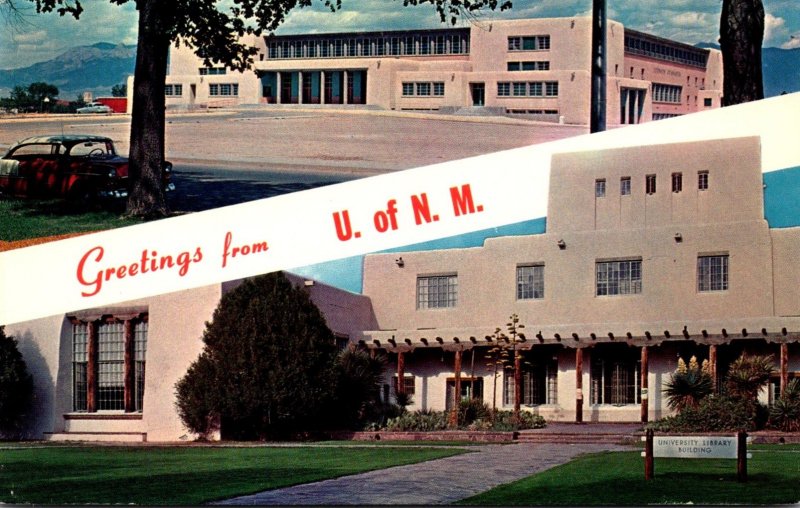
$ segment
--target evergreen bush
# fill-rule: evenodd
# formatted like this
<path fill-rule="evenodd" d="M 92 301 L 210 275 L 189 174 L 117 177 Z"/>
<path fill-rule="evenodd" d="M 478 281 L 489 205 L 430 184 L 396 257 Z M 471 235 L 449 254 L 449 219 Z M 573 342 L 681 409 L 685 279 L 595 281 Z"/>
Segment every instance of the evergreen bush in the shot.
<path fill-rule="evenodd" d="M 4 327 L 0 326 L 0 437 L 9 438 L 16 438 L 22 430 L 22 421 L 31 404 L 33 392 L 33 380 L 27 369 L 24 359 L 18 349 L 16 340 L 12 337 L 6 337 Z"/>

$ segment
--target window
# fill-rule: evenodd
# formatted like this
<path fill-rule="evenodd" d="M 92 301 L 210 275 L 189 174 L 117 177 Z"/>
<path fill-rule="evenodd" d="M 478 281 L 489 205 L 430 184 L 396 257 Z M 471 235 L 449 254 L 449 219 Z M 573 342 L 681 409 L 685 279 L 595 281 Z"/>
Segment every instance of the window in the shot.
<path fill-rule="evenodd" d="M 457 275 L 445 275 L 443 276 L 434 276 L 418 277 L 417 282 L 417 309 L 440 308 L 455 307 L 457 299 Z"/>
<path fill-rule="evenodd" d="M 532 82 L 530 83 L 529 84 L 529 95 L 532 96 L 537 96 L 535 97 L 543 96 L 543 84 L 540 82 Z"/>
<path fill-rule="evenodd" d="M 422 96 L 430 96 L 431 94 L 431 84 L 429 83 L 417 83 L 416 86 L 417 95 Z"/>
<path fill-rule="evenodd" d="M 141 412 L 143 408 L 145 381 L 146 350 L 148 330 L 147 314 L 140 314 L 135 317 L 123 320 L 114 318 L 91 320 L 72 318 L 72 410 L 78 412 L 115 411 L 134 412 Z"/>
<path fill-rule="evenodd" d="M 497 95 L 500 96 L 510 96 L 510 92 L 511 86 L 510 82 L 498 82 L 497 85 Z"/>
<path fill-rule="evenodd" d="M 625 195 L 630 195 L 631 193 L 631 178 L 629 177 L 622 177 L 620 180 L 620 194 L 624 196 Z"/>
<path fill-rule="evenodd" d="M 550 35 L 545 35 L 543 36 L 513 37 L 508 37 L 508 51 L 518 51 L 522 50 L 526 51 L 533 50 L 545 50 L 550 49 Z"/>
<path fill-rule="evenodd" d="M 172 97 L 182 96 L 182 84 L 174 84 L 176 85 L 166 84 L 165 87 L 165 96 Z"/>
<path fill-rule="evenodd" d="M 479 377 L 460 377 L 460 401 L 462 402 L 474 399 L 479 400 L 483 400 L 483 378 Z M 446 402 L 445 406 L 448 411 L 453 407 L 455 388 L 455 378 L 448 378 L 446 381 Z"/>
<path fill-rule="evenodd" d="M 544 298 L 544 265 L 532 265 L 528 266 L 517 266 L 517 299 L 521 300 L 532 299 L 540 299 Z"/>
<path fill-rule="evenodd" d="M 595 197 L 605 197 L 606 191 L 606 180 L 604 179 L 597 179 L 595 182 Z"/>
<path fill-rule="evenodd" d="M 545 95 L 548 97 L 554 97 L 558 96 L 558 92 L 559 86 L 558 82 L 545 82 Z"/>
<path fill-rule="evenodd" d="M 204 67 L 199 69 L 199 75 L 225 75 L 227 71 L 225 67 Z M 270 50 L 270 58 L 275 58 L 272 55 L 272 51 L 273 47 L 271 45 Z"/>
<path fill-rule="evenodd" d="M 620 295 L 631 294 L 638 294 L 642 291 L 641 268 L 641 260 L 624 260 L 620 261 L 596 262 L 596 296 L 603 296 Z"/>
<path fill-rule="evenodd" d="M 557 403 L 557 360 L 554 358 L 543 361 L 527 362 L 523 358 L 521 376 L 521 404 L 527 406 Z M 515 401 L 515 387 L 513 369 L 505 373 L 504 379 L 503 402 L 504 406 L 513 406 Z"/>
<path fill-rule="evenodd" d="M 403 380 L 403 390 L 406 394 L 411 396 L 415 395 L 415 377 L 412 375 L 404 375 Z M 393 388 L 396 394 L 398 392 L 398 376 L 395 374 L 393 378 Z"/>
<path fill-rule="evenodd" d="M 414 83 L 407 82 L 403 82 L 405 83 L 402 83 L 402 95 L 405 96 L 410 96 L 414 95 Z"/>
<path fill-rule="evenodd" d="M 710 256 L 699 256 L 697 266 L 698 288 L 698 292 L 723 291 L 728 290 L 729 255 L 712 255 Z"/>
<path fill-rule="evenodd" d="M 704 107 L 712 107 L 713 105 L 713 100 L 710 98 L 704 98 Z"/>
<path fill-rule="evenodd" d="M 646 194 L 654 194 L 656 191 L 656 175 L 646 175 Z"/>
<path fill-rule="evenodd" d="M 526 96 L 527 94 L 527 83 L 521 82 L 514 82 L 513 85 L 513 95 L 516 96 Z"/>
<path fill-rule="evenodd" d="M 507 71 L 545 71 L 550 69 L 549 61 L 525 61 L 521 62 L 515 61 L 517 62 L 507 62 Z"/>
<path fill-rule="evenodd" d="M 209 96 L 238 96 L 238 84 L 209 84 Z"/>
<path fill-rule="evenodd" d="M 653 102 L 662 102 L 679 104 L 681 102 L 682 90 L 681 86 L 653 83 Z"/>
<path fill-rule="evenodd" d="M 698 190 L 704 191 L 708 189 L 709 179 L 709 175 L 708 171 L 699 171 L 698 174 Z"/>
<path fill-rule="evenodd" d="M 444 96 L 445 86 L 444 82 L 434 82 L 433 85 L 433 95 L 436 96 Z"/>
<path fill-rule="evenodd" d="M 600 405 L 617 405 L 636 404 L 641 402 L 640 391 L 640 363 L 638 359 L 637 350 L 624 345 L 620 347 L 595 348 L 592 352 L 590 396 L 591 404 Z"/>
<path fill-rule="evenodd" d="M 671 175 L 672 191 L 674 193 L 678 193 L 682 191 L 682 173 L 674 173 Z"/>
<path fill-rule="evenodd" d="M 444 96 L 444 92 L 445 86 L 444 82 L 402 82 L 402 96 L 422 96 L 426 97 L 431 95 L 436 96 Z"/>

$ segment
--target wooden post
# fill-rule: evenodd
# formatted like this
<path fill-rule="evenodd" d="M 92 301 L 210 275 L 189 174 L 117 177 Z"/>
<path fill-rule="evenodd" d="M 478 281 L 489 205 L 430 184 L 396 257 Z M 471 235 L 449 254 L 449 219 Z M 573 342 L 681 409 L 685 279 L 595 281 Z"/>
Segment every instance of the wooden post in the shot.
<path fill-rule="evenodd" d="M 747 482 L 747 446 L 746 441 L 747 437 L 747 433 L 741 430 L 737 435 L 737 482 Z"/>
<path fill-rule="evenodd" d="M 397 352 L 397 380 L 396 393 L 405 393 L 404 380 L 404 352 Z"/>
<path fill-rule="evenodd" d="M 583 363 L 583 350 L 577 347 L 576 352 L 576 412 L 575 419 L 576 423 L 581 423 L 583 420 L 583 396 L 582 385 L 583 371 L 582 367 Z"/>
<path fill-rule="evenodd" d="M 784 396 L 788 381 L 788 344 L 783 342 L 780 346 L 780 394 Z"/>
<path fill-rule="evenodd" d="M 649 407 L 648 398 L 648 377 L 649 373 L 648 360 L 648 347 L 644 345 L 641 349 L 641 413 L 640 415 L 642 423 L 648 423 L 648 411 Z"/>
<path fill-rule="evenodd" d="M 652 429 L 648 429 L 646 432 L 645 457 L 645 479 L 649 480 L 653 479 L 654 473 L 653 441 L 654 437 L 654 433 Z"/>
<path fill-rule="evenodd" d="M 462 354 L 462 350 L 455 351 L 454 372 L 454 384 L 453 405 L 450 417 L 450 427 L 457 427 L 458 423 L 458 416 L 461 397 L 461 374 Z"/>
<path fill-rule="evenodd" d="M 709 345 L 709 363 L 710 373 L 712 381 L 712 390 L 716 393 L 717 385 L 717 346 L 712 344 L 713 345 Z"/>

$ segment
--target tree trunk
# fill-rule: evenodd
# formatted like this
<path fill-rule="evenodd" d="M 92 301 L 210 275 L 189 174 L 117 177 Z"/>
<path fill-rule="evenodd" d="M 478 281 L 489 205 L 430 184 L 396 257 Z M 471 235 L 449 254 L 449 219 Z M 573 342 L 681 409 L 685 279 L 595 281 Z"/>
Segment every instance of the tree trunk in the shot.
<path fill-rule="evenodd" d="M 720 43 L 723 60 L 723 107 L 761 99 L 764 97 L 762 71 L 762 43 L 764 34 L 765 18 L 762 0 L 723 0 L 720 27 Z"/>
<path fill-rule="evenodd" d="M 130 142 L 129 191 L 126 214 L 148 218 L 164 217 L 168 212 L 162 181 L 162 163 L 164 159 L 165 101 L 164 87 L 166 78 L 168 56 L 170 45 L 169 2 L 154 0 L 137 0 L 137 7 L 139 11 L 138 38 L 134 82 Z"/>

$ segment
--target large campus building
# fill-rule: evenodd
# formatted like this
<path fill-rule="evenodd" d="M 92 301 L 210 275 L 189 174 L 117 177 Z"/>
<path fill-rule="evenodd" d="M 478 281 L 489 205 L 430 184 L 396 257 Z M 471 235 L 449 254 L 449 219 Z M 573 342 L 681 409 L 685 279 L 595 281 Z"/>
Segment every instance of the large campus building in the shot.
<path fill-rule="evenodd" d="M 586 124 L 590 115 L 591 64 L 591 17 L 483 21 L 466 28 L 269 36 L 248 41 L 258 49 L 253 71 L 240 72 L 218 66 L 207 67 L 188 47 L 172 48 L 165 92 L 167 108 L 224 107 L 247 104 L 364 106 L 387 110 L 455 112 L 462 109 L 481 108 L 497 113 L 520 114 L 533 118 L 575 124 Z M 607 22 L 607 124 L 631 124 L 670 117 L 721 106 L 722 61 L 720 51 L 699 48 L 625 28 L 620 22 Z"/>
<path fill-rule="evenodd" d="M 644 421 L 670 413 L 662 389 L 680 359 L 708 360 L 718 382 L 739 354 L 772 354 L 779 368 L 761 398 L 771 403 L 791 378 L 800 376 L 800 219 L 787 205 L 791 197 L 782 193 L 797 187 L 798 168 L 762 174 L 759 138 L 732 139 L 554 155 L 549 180 L 548 214 L 538 230 L 523 235 L 488 238 L 479 247 L 370 254 L 363 259 L 363 289 L 360 295 L 294 275 L 289 276 L 319 306 L 342 347 L 360 347 L 385 354 L 389 359 L 382 396 L 391 401 L 401 390 L 414 396 L 410 409 L 446 409 L 462 398 L 477 397 L 500 408 L 511 408 L 518 393 L 523 407 L 553 421 Z M 30 437 L 166 441 L 192 438 L 181 424 L 175 408 L 174 386 L 201 352 L 203 331 L 222 295 L 239 284 L 232 282 L 100 308 L 78 311 L 8 326 L 5 333 L 15 336 L 35 380 L 37 410 L 29 425 Z M 519 385 L 508 368 L 494 369 L 488 356 L 513 313 L 521 322 Z"/>

